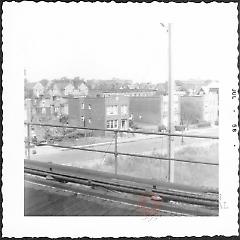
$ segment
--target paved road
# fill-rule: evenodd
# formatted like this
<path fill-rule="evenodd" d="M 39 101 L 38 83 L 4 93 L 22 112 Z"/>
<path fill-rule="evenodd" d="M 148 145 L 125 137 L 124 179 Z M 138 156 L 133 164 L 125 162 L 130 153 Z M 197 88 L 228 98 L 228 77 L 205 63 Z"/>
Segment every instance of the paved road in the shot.
<path fill-rule="evenodd" d="M 51 152 L 51 147 L 40 147 L 36 149 L 38 154 L 31 155 L 31 159 L 40 161 L 57 163 L 67 165 L 79 167 L 91 167 L 91 165 L 95 165 L 97 163 L 102 163 L 100 162 L 110 154 L 107 154 L 75 150 L 58 149 Z M 144 139 L 133 142 L 121 143 L 118 144 L 118 151 L 121 152 L 133 153 L 146 154 L 150 154 L 156 152 L 165 153 L 167 150 L 167 137 L 160 136 L 150 139 Z M 184 145 L 181 137 L 174 137 L 175 150 L 190 144 L 195 144 L 197 145 L 216 141 L 217 140 L 212 140 L 188 138 L 184 138 Z M 188 134 L 218 136 L 218 128 L 211 128 L 192 131 Z M 101 150 L 114 151 L 114 140 L 112 144 L 108 144 L 103 146 L 95 146 L 91 149 Z"/>

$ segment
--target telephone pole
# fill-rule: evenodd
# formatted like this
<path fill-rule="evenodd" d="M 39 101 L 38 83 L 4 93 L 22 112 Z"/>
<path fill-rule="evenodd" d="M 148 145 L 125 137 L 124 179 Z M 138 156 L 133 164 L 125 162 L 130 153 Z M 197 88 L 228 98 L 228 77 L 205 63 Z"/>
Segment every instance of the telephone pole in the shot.
<path fill-rule="evenodd" d="M 174 133 L 174 110 L 173 106 L 174 100 L 174 83 L 172 80 L 172 61 L 171 42 L 171 23 L 169 23 L 168 26 L 168 130 L 169 134 L 168 139 L 168 159 L 169 157 L 168 178 L 169 182 L 174 182 L 174 161 L 169 159 L 173 159 L 174 157 L 174 140 L 172 136 L 169 136 Z"/>

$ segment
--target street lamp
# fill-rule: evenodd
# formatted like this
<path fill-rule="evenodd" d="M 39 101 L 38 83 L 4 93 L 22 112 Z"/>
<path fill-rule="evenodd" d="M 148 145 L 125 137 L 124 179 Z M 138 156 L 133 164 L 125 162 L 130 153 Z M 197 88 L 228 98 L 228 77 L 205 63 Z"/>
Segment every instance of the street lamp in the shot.
<path fill-rule="evenodd" d="M 168 159 L 169 157 L 168 180 L 170 182 L 174 182 L 174 161 L 169 159 L 173 159 L 174 157 L 174 142 L 171 136 L 174 132 L 173 119 L 174 118 L 173 114 L 173 110 L 172 105 L 174 95 L 174 84 L 172 81 L 172 57 L 171 40 L 172 42 L 171 35 L 171 23 L 168 23 L 167 27 L 165 24 L 161 23 L 160 23 L 162 27 L 166 28 L 166 30 L 168 34 L 168 134 L 169 132 L 168 141 Z"/>

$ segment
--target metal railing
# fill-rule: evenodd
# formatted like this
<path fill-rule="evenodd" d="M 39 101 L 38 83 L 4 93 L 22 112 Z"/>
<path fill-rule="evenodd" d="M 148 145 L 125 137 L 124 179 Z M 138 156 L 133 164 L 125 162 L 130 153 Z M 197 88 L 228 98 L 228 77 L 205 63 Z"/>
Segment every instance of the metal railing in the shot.
<path fill-rule="evenodd" d="M 167 161 L 171 161 L 189 163 L 207 165 L 218 166 L 220 163 L 208 162 L 198 161 L 194 161 L 183 159 L 171 158 L 160 156 L 156 156 L 140 154 L 133 153 L 119 152 L 118 149 L 118 133 L 129 133 L 133 134 L 134 133 L 138 134 L 153 135 L 165 136 L 178 137 L 192 138 L 207 139 L 218 140 L 220 137 L 210 136 L 193 135 L 183 134 L 172 134 L 160 132 L 133 131 L 117 129 L 111 129 L 93 128 L 73 126 L 38 123 L 28 122 L 23 123 L 27 126 L 27 156 L 30 161 L 30 147 L 31 141 L 30 130 L 30 126 L 34 126 L 49 127 L 74 129 L 89 130 L 95 131 L 114 132 L 114 140 L 115 144 L 114 151 L 109 151 L 97 149 L 93 149 L 84 147 L 76 147 L 52 144 L 48 143 L 43 145 L 51 146 L 58 148 L 63 148 L 68 149 L 85 151 L 94 152 L 105 153 L 114 155 L 115 162 L 114 163 L 115 175 L 118 171 L 118 155 L 127 156 L 155 159 Z"/>

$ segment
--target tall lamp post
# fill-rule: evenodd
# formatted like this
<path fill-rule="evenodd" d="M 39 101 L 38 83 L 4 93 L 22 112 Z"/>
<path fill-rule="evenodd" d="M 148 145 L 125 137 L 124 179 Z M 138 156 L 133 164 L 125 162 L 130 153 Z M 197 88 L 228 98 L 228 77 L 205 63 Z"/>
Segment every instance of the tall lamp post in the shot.
<path fill-rule="evenodd" d="M 171 35 L 171 23 L 168 23 L 167 28 L 162 22 L 161 25 L 167 29 L 168 37 L 168 134 L 169 132 L 168 141 L 168 156 L 169 160 L 168 173 L 168 181 L 170 182 L 174 182 L 174 161 L 169 159 L 174 159 L 174 140 L 172 136 L 170 135 L 174 133 L 174 123 L 173 125 L 174 119 L 174 108 L 172 107 L 173 103 L 174 93 L 174 83 L 172 80 L 172 57 L 171 40 L 172 42 Z"/>

